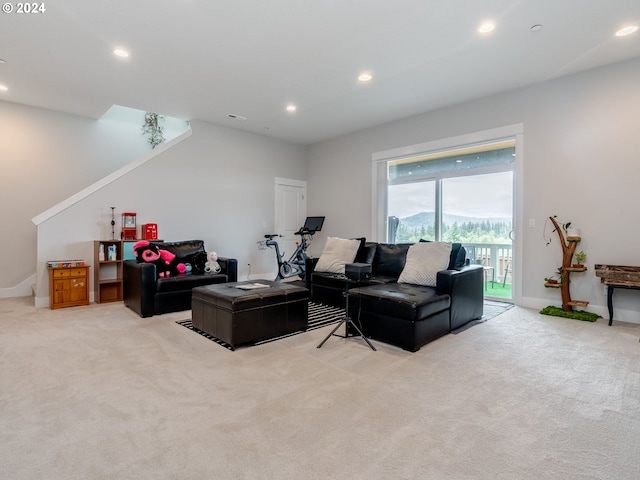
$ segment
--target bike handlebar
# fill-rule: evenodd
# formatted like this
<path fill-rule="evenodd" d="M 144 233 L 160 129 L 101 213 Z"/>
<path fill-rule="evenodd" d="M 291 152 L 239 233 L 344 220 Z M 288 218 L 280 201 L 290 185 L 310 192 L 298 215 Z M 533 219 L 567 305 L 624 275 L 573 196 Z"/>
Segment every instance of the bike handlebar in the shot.
<path fill-rule="evenodd" d="M 310 229 L 301 228 L 301 229 L 294 233 L 294 235 L 310 235 L 312 236 L 315 232 L 316 234 L 316 230 L 308 230 Z M 265 234 L 264 237 L 270 240 L 281 235 L 277 234 Z"/>
<path fill-rule="evenodd" d="M 295 231 L 295 235 L 314 235 L 316 232 L 316 230 L 310 230 L 306 228 L 302 228 L 296 232 Z"/>

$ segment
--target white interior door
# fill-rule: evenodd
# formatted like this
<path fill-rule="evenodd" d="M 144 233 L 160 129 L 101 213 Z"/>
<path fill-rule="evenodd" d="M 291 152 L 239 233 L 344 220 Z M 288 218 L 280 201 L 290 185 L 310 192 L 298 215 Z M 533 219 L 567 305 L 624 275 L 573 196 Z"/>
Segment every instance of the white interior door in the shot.
<path fill-rule="evenodd" d="M 288 260 L 291 255 L 295 250 L 296 246 L 296 242 L 300 240 L 295 234 L 304 224 L 307 215 L 306 200 L 306 182 L 302 181 L 279 178 L 275 179 L 275 232 L 283 237 L 278 239 L 284 260 Z"/>

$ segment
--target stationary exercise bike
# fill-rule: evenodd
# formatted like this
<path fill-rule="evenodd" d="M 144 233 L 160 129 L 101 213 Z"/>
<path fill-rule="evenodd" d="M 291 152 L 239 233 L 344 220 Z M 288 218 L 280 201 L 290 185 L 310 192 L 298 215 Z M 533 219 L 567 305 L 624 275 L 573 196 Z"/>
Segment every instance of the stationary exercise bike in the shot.
<path fill-rule="evenodd" d="M 283 279 L 298 276 L 302 279 L 305 279 L 306 271 L 306 251 L 311 241 L 312 237 L 316 232 L 321 230 L 325 217 L 307 217 L 304 226 L 299 229 L 295 234 L 300 236 L 301 240 L 296 243 L 296 249 L 287 261 L 283 258 L 285 252 L 281 252 L 278 243 L 274 238 L 281 235 L 275 234 L 269 234 L 265 235 L 266 241 L 259 242 L 260 246 L 264 245 L 264 248 L 271 247 L 275 249 L 276 256 L 278 264 L 278 272 L 275 281 L 278 282 Z"/>

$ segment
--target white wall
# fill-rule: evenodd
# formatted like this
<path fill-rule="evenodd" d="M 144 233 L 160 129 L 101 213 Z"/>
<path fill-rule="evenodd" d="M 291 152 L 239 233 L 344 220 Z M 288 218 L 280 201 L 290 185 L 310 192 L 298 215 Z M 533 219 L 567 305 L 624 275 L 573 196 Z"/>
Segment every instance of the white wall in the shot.
<path fill-rule="evenodd" d="M 102 121 L 0 101 L 0 165 L 2 173 L 0 193 L 0 263 L 2 267 L 0 278 L 0 297 L 30 294 L 36 267 L 36 229 L 31 219 L 47 209 L 149 151 L 150 147 L 141 133 L 139 125 L 129 125 L 114 121 Z"/>
<path fill-rule="evenodd" d="M 158 222 L 161 236 L 168 240 L 200 238 L 220 254 L 240 258 L 240 276 L 247 274 L 246 263 L 253 263 L 253 274 L 272 271 L 273 251 L 258 251 L 256 241 L 273 226 L 273 177 L 308 180 L 308 215 L 327 215 L 324 231 L 317 235 L 310 252 L 320 254 L 327 235 L 358 236 L 371 233 L 371 157 L 376 152 L 518 123 L 524 124 L 525 146 L 522 217 L 515 220 L 523 224 L 522 304 L 536 308 L 559 303 L 559 292 L 542 287 L 543 279 L 555 270 L 561 259 L 557 241 L 547 247 L 541 235 L 545 218 L 553 214 L 580 227 L 583 240 L 580 246 L 588 255 L 589 272 L 573 276 L 572 297 L 591 301 L 588 309 L 605 315 L 606 298 L 593 270 L 593 263 L 640 265 L 636 244 L 640 231 L 636 218 L 639 139 L 637 113 L 640 109 L 640 60 L 634 60 L 409 118 L 313 145 L 308 149 L 204 123 L 193 124 L 194 134 L 186 141 L 59 216 L 40 225 L 41 235 L 51 241 L 51 250 L 37 253 L 43 259 L 78 257 L 90 258 L 91 239 L 110 236 L 109 207 L 137 211 L 139 223 Z M 3 171 L 0 210 L 3 274 L 0 278 L 0 290 L 23 283 L 36 271 L 36 229 L 30 219 L 148 151 L 145 139 L 135 130 L 130 138 L 114 142 L 108 131 L 98 131 L 95 120 L 0 102 L 0 160 Z M 616 319 L 640 321 L 640 292 L 620 291 L 616 293 Z M 45 296 L 46 285 L 39 277 L 38 295 Z M 536 229 L 527 227 L 530 218 L 536 219 Z"/>
<path fill-rule="evenodd" d="M 305 148 L 280 141 L 202 122 L 193 121 L 191 136 L 38 226 L 38 249 L 36 306 L 48 306 L 48 280 L 44 263 L 51 259 L 80 258 L 92 261 L 94 240 L 111 238 L 110 207 L 116 206 L 116 235 L 120 232 L 120 216 L 123 211 L 136 211 L 138 224 L 157 223 L 160 237 L 167 241 L 203 239 L 208 251 L 215 251 L 220 255 L 239 259 L 239 277 L 245 277 L 248 272 L 247 263 L 252 263 L 252 279 L 263 271 L 275 276 L 275 256 L 272 250 L 259 251 L 257 242 L 273 229 L 275 200 L 274 177 L 306 180 Z M 92 281 L 91 292 L 95 289 Z"/>
<path fill-rule="evenodd" d="M 640 63 L 639 59 L 435 111 L 323 142 L 310 147 L 308 153 L 308 183 L 309 215 L 327 215 L 325 227 L 312 248 L 313 253 L 320 253 L 326 236 L 371 236 L 372 155 L 376 152 L 520 123 L 524 124 L 523 193 L 522 217 L 515 220 L 523 225 L 520 243 L 523 253 L 521 294 L 523 305 L 535 308 L 560 304 L 559 291 L 543 287 L 543 279 L 555 271 L 562 261 L 557 240 L 547 247 L 542 236 L 546 217 L 556 214 L 562 222 L 570 221 L 581 230 L 582 240 L 579 248 L 587 252 L 589 269 L 585 274 L 572 274 L 572 297 L 590 301 L 589 310 L 606 316 L 606 297 L 593 269 L 594 263 L 640 265 L 640 250 L 636 245 L 640 234 L 637 207 L 640 203 L 637 186 L 640 172 L 640 132 L 638 118 L 640 110 Z M 640 292 L 617 291 L 615 295 L 616 319 L 640 322 Z M 528 228 L 529 219 L 536 219 L 536 228 Z"/>

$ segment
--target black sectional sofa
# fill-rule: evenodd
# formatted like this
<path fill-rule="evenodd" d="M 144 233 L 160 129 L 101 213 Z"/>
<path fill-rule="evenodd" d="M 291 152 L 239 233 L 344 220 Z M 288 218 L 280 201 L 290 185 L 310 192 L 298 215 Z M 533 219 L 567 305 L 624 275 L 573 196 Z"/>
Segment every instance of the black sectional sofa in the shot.
<path fill-rule="evenodd" d="M 133 310 L 142 317 L 148 317 L 154 315 L 191 309 L 192 288 L 199 286 L 237 281 L 237 259 L 222 257 L 218 257 L 217 261 L 221 267 L 221 273 L 187 273 L 169 276 L 165 278 L 159 278 L 155 263 L 138 263 L 134 260 L 128 260 L 124 262 L 123 273 L 123 292 L 125 305 Z M 151 242 L 159 247 L 172 253 L 183 263 L 192 263 L 193 255 L 199 252 L 205 252 L 205 246 L 203 240 L 191 240 L 178 242 Z"/>
<path fill-rule="evenodd" d="M 349 287 L 349 314 L 361 327 L 366 336 L 389 343 L 410 351 L 418 351 L 424 344 L 463 326 L 473 320 L 481 318 L 483 313 L 483 270 L 481 265 L 467 265 L 465 261 L 466 251 L 458 242 L 452 244 L 448 268 L 437 273 L 436 287 L 397 282 L 403 270 L 410 244 L 387 244 L 362 241 L 354 262 L 372 264 L 372 278 L 355 284 L 348 281 L 344 275 L 313 271 L 318 259 L 308 259 L 306 281 L 311 301 L 344 307 L 345 290 Z"/>

